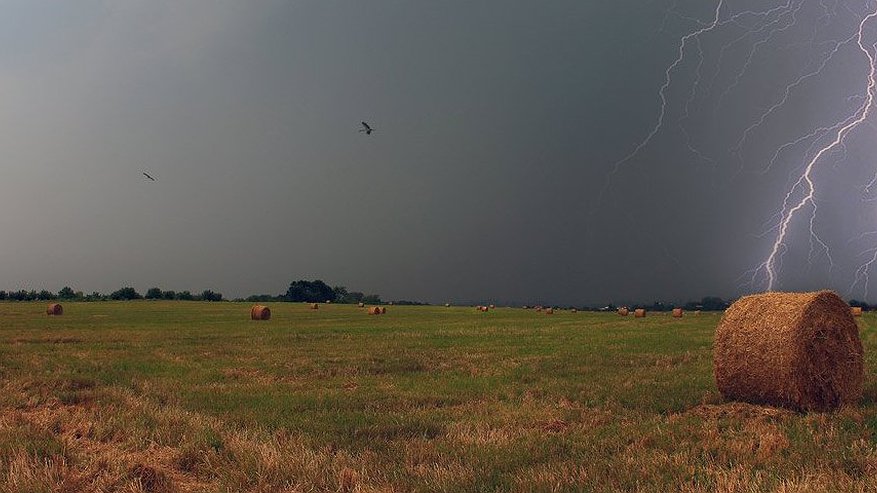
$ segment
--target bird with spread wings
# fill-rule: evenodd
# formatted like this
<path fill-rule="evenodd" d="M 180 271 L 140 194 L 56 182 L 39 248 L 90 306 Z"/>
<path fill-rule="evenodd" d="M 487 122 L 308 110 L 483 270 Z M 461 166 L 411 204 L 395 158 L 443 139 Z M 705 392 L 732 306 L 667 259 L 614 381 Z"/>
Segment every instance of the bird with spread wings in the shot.
<path fill-rule="evenodd" d="M 360 129 L 359 132 L 364 132 L 368 135 L 370 135 L 374 130 L 367 122 L 363 121 L 361 123 L 364 128 Z"/>

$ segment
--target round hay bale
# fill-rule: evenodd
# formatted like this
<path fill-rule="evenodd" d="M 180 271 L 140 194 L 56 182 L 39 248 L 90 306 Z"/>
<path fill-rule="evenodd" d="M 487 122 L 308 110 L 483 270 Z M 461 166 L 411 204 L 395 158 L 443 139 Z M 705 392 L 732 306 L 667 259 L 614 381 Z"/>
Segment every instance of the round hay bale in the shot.
<path fill-rule="evenodd" d="M 490 309 L 494 309 L 496 308 L 495 304 L 490 304 L 489 307 Z"/>
<path fill-rule="evenodd" d="M 576 308 L 572 308 L 571 311 L 573 313 L 577 313 L 577 309 Z"/>
<path fill-rule="evenodd" d="M 386 314 L 387 310 L 386 307 L 380 307 L 381 313 L 382 314 Z"/>
<path fill-rule="evenodd" d="M 451 304 L 450 303 L 446 303 L 445 306 L 446 307 L 451 307 Z"/>
<path fill-rule="evenodd" d="M 369 307 L 368 312 L 369 315 L 378 315 L 382 314 L 382 311 L 380 307 Z"/>
<path fill-rule="evenodd" d="M 635 318 L 644 318 L 646 315 L 646 310 L 641 308 L 639 308 L 634 311 Z"/>
<path fill-rule="evenodd" d="M 319 309 L 319 305 L 317 303 L 313 303 L 310 305 L 310 309 L 316 310 Z"/>
<path fill-rule="evenodd" d="M 863 313 L 863 308 L 861 307 L 855 306 L 857 307 L 851 307 L 851 314 L 855 317 L 861 317 Z"/>
<path fill-rule="evenodd" d="M 554 314 L 554 309 L 552 308 L 548 308 L 544 310 L 544 312 L 546 315 L 550 315 Z"/>
<path fill-rule="evenodd" d="M 540 306 L 536 306 L 538 307 L 535 307 L 535 310 L 536 312 L 540 312 L 544 309 Z"/>
<path fill-rule="evenodd" d="M 487 306 L 482 306 L 478 309 L 482 312 L 487 312 L 489 311 L 489 307 Z"/>
<path fill-rule="evenodd" d="M 63 308 L 61 304 L 56 303 L 48 304 L 46 312 L 48 316 L 59 316 L 63 314 Z"/>
<path fill-rule="evenodd" d="M 683 309 L 681 308 L 674 308 L 672 311 L 672 316 L 675 318 L 679 318 L 683 317 Z"/>
<path fill-rule="evenodd" d="M 271 316 L 270 308 L 262 305 L 254 305 L 251 309 L 251 320 L 269 320 Z"/>
<path fill-rule="evenodd" d="M 628 316 L 629 312 L 629 309 L 625 307 L 622 307 L 618 309 L 617 312 L 620 316 Z"/>
<path fill-rule="evenodd" d="M 743 297 L 730 306 L 716 329 L 714 347 L 714 374 L 719 391 L 728 399 L 785 407 L 800 410 L 822 411 L 857 402 L 861 398 L 863 383 L 863 350 L 856 324 L 846 303 L 831 290 L 807 293 L 767 293 Z"/>
<path fill-rule="evenodd" d="M 365 307 L 365 304 L 361 302 L 359 304 L 358 302 L 358 307 L 361 308 Z"/>

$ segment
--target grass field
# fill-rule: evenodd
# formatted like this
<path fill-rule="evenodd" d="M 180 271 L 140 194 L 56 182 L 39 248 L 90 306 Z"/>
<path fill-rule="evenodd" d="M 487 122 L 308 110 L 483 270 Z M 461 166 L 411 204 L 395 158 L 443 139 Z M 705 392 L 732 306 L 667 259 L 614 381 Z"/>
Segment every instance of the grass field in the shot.
<path fill-rule="evenodd" d="M 355 307 L 273 303 L 270 322 L 249 321 L 249 304 L 172 302 L 66 303 L 63 317 L 46 317 L 44 303 L 0 303 L 0 492 L 154 491 L 261 492 L 298 491 L 877 491 L 877 381 L 874 377 L 875 320 L 869 313 L 859 320 L 866 356 L 865 398 L 860 406 L 831 413 L 799 414 L 771 408 L 723 402 L 712 379 L 712 336 L 720 314 L 687 314 L 683 319 L 651 314 L 643 320 L 611 314 L 556 312 L 553 316 L 512 308 L 480 313 L 471 308 L 389 307 L 386 316 L 369 316 Z"/>

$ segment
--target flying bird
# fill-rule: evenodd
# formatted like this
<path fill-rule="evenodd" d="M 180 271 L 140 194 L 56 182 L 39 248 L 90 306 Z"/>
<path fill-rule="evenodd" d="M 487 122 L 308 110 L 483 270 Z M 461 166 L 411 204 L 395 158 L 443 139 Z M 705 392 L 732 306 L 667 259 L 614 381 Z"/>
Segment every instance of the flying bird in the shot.
<path fill-rule="evenodd" d="M 154 182 L 155 181 L 157 181 L 154 178 L 147 173 L 146 172 L 142 172 L 143 175 L 150 180 Z"/>
<path fill-rule="evenodd" d="M 360 129 L 359 132 L 364 132 L 368 135 L 369 135 L 374 131 L 369 125 L 369 124 L 364 121 L 360 122 L 364 128 Z"/>

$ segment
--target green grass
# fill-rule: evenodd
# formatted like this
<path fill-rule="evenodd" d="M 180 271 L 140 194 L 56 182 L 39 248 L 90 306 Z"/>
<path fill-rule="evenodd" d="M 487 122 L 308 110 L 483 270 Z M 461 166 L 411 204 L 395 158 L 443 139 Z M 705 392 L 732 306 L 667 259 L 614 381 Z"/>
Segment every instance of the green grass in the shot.
<path fill-rule="evenodd" d="M 369 316 L 353 306 L 325 305 L 314 311 L 303 304 L 273 304 L 270 322 L 249 321 L 249 304 L 172 302 L 66 303 L 63 317 L 46 317 L 43 304 L 0 302 L 0 491 L 682 491 L 867 490 L 877 488 L 877 420 L 873 317 L 868 313 L 859 321 L 866 354 L 866 395 L 860 406 L 831 413 L 802 414 L 723 402 L 712 379 L 712 336 L 720 314 L 687 314 L 682 320 L 652 313 L 643 320 L 611 314 L 558 312 L 550 317 L 534 311 L 508 308 L 481 313 L 471 308 L 389 307 L 386 316 Z"/>

